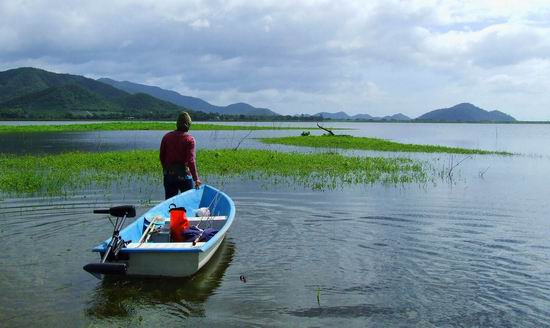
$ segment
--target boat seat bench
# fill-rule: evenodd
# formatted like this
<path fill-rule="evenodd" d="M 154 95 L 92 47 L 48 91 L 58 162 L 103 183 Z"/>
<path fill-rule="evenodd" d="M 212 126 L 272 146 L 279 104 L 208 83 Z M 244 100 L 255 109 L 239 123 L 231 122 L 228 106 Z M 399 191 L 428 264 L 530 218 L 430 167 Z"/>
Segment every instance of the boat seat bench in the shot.
<path fill-rule="evenodd" d="M 210 216 L 208 217 L 187 217 L 188 221 L 189 219 L 190 224 L 195 223 L 201 222 L 216 221 L 224 221 L 228 218 L 225 216 Z M 171 222 L 170 221 L 170 218 L 164 218 L 164 222 L 167 223 Z"/>
<path fill-rule="evenodd" d="M 192 242 L 172 242 L 164 243 L 152 242 L 149 242 L 145 243 L 130 243 L 125 247 L 129 249 L 135 248 L 148 249 L 174 248 L 194 248 L 199 247 L 206 243 L 202 242 L 197 242 L 195 246 L 192 245 Z"/>

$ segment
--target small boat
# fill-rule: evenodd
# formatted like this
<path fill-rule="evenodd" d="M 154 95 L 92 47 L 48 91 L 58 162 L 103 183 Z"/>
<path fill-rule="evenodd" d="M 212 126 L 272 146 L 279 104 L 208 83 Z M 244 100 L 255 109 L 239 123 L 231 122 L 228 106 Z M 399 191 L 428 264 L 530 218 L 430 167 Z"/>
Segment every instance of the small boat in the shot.
<path fill-rule="evenodd" d="M 197 189 L 193 189 L 177 195 L 162 202 L 149 210 L 122 230 L 125 219 L 136 215 L 135 208 L 129 205 L 113 207 L 109 209 L 99 210 L 93 212 L 108 214 L 116 218 L 113 235 L 92 250 L 100 254 L 101 259 L 100 263 L 91 263 L 84 266 L 85 270 L 97 276 L 106 275 L 184 277 L 192 275 L 199 271 L 215 253 L 221 244 L 234 219 L 235 213 L 235 207 L 233 201 L 224 193 L 219 190 L 208 185 L 204 185 Z M 212 228 L 218 231 L 207 241 L 202 241 L 200 234 L 196 240 L 184 242 L 170 242 L 170 209 L 174 207 L 179 208 L 184 207 L 191 227 L 195 226 L 200 231 L 206 228 Z"/>

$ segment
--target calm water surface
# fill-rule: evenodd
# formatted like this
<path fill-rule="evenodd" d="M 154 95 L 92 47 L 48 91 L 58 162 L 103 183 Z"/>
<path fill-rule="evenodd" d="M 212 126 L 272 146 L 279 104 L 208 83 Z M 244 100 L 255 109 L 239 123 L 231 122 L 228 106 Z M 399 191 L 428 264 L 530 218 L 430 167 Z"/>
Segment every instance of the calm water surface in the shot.
<path fill-rule="evenodd" d="M 336 190 L 313 191 L 286 184 L 271 185 L 269 181 L 209 180 L 233 197 L 237 207 L 236 220 L 221 250 L 206 268 L 192 278 L 167 280 L 150 279 L 98 280 L 82 270 L 83 265 L 97 258 L 89 249 L 112 233 L 107 219 L 90 214 L 93 208 L 125 203 L 137 204 L 141 213 L 162 198 L 162 187 L 145 183 L 102 189 L 82 190 L 63 198 L 0 195 L 0 238 L 3 251 L 0 255 L 0 326 L 177 326 L 322 326 L 335 325 L 387 327 L 539 327 L 550 326 L 550 228 L 548 195 L 550 160 L 550 125 L 502 125 L 348 124 L 356 129 L 349 134 L 376 136 L 400 141 L 513 151 L 525 154 L 511 157 L 477 156 L 467 159 L 458 167 L 453 180 L 443 179 L 424 185 L 384 186 L 380 185 L 346 186 Z M 7 153 L 54 152 L 80 150 L 155 149 L 164 132 L 128 131 L 14 136 L 0 136 L 0 151 Z M 234 147 L 247 132 L 194 132 L 200 148 Z M 436 167 L 443 167 L 465 156 L 402 154 L 432 161 Z M 295 135 L 301 131 L 255 131 L 251 137 L 270 135 Z M 246 139 L 242 147 L 263 147 L 257 141 Z M 267 146 L 271 149 L 300 149 L 291 147 Z M 248 278 L 245 284 L 239 278 L 242 274 Z"/>
<path fill-rule="evenodd" d="M 353 123 L 327 122 L 325 126 L 350 129 L 336 133 L 360 136 L 377 137 L 405 143 L 434 144 L 449 146 L 513 152 L 525 154 L 550 156 L 550 124 L 433 124 L 411 123 Z M 4 134 L 0 136 L 0 152 L 7 153 L 37 152 L 44 153 L 81 150 L 86 151 L 96 151 L 134 149 L 157 149 L 165 131 L 93 131 L 91 132 L 47 133 L 19 134 Z M 290 136 L 299 135 L 301 131 L 293 130 L 267 131 L 231 131 L 192 131 L 201 148 L 235 147 L 242 140 L 242 147 L 267 148 L 253 139 L 263 137 Z M 241 125 L 287 127 L 315 127 L 311 134 L 320 134 L 324 132 L 316 128 L 315 123 L 302 122 L 223 122 L 228 125 Z M 0 122 L 0 125 L 68 124 L 75 122 Z"/>

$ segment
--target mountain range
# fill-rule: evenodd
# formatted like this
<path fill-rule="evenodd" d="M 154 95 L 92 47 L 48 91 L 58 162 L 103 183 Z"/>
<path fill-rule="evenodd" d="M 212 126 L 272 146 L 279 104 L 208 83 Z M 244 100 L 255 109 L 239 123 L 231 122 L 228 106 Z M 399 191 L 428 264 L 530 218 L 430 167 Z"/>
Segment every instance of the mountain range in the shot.
<path fill-rule="evenodd" d="M 409 121 L 432 122 L 512 122 L 516 121 L 514 117 L 497 110 L 489 111 L 484 110 L 470 103 L 461 103 L 451 107 L 433 110 L 413 119 L 401 113 L 395 114 L 390 116 L 378 117 L 374 117 L 368 114 L 359 114 L 351 116 L 342 111 L 334 113 L 321 112 L 314 115 L 323 117 L 324 119 L 341 120 L 355 120 L 378 121 Z"/>
<path fill-rule="evenodd" d="M 183 108 L 169 102 L 163 101 L 146 94 L 130 94 L 107 84 L 82 76 L 66 74 L 58 74 L 35 68 L 20 68 L 11 70 L 0 72 L 0 108 L 3 118 L 12 115 L 16 117 L 39 118 L 112 117 L 151 117 L 162 116 L 168 113 L 173 114 Z"/>
<path fill-rule="evenodd" d="M 386 121 L 457 122 L 514 122 L 515 118 L 499 111 L 487 111 L 468 103 L 462 103 L 449 108 L 436 109 L 413 119 L 401 113 L 382 117 L 374 117 L 368 114 L 349 115 L 344 112 L 331 113 L 323 112 L 312 115 L 305 114 L 290 116 L 282 116 L 266 108 L 258 108 L 245 103 L 237 103 L 226 106 L 213 105 L 199 98 L 182 95 L 176 92 L 151 86 L 124 81 L 122 82 L 106 78 L 96 80 L 77 75 L 52 73 L 41 69 L 26 67 L 0 72 L 0 118 L 16 119 L 20 118 L 43 119 L 76 118 L 174 118 L 179 111 L 186 110 L 197 120 L 251 119 L 290 120 L 302 119 L 311 120 L 323 119 L 344 120 Z"/>
<path fill-rule="evenodd" d="M 77 75 L 55 73 L 31 67 L 24 67 L 0 72 L 0 118 L 23 118 L 44 119 L 79 118 L 174 118 L 177 112 L 185 110 L 190 112 L 195 120 L 203 120 L 224 119 L 224 115 L 271 116 L 279 115 L 265 108 L 257 108 L 245 103 L 238 103 L 223 107 L 211 105 L 199 98 L 183 96 L 173 91 L 166 90 L 156 87 L 127 82 L 119 82 L 108 79 L 96 80 Z"/>
<path fill-rule="evenodd" d="M 380 117 L 372 116 L 368 114 L 358 114 L 351 116 L 344 112 L 340 111 L 335 113 L 321 112 L 314 115 L 315 116 L 320 116 L 325 119 L 344 120 L 354 120 L 377 121 L 407 121 L 411 120 L 411 118 L 401 113 Z"/>
<path fill-rule="evenodd" d="M 215 113 L 227 115 L 242 115 L 265 116 L 277 116 L 278 114 L 266 108 L 257 108 L 245 103 L 237 103 L 226 106 L 219 106 L 213 105 L 199 98 L 182 95 L 175 91 L 167 90 L 154 86 L 145 85 L 126 81 L 118 81 L 107 78 L 100 78 L 98 81 L 108 84 L 131 94 L 144 93 L 165 101 L 173 103 L 180 106 L 207 113 Z"/>

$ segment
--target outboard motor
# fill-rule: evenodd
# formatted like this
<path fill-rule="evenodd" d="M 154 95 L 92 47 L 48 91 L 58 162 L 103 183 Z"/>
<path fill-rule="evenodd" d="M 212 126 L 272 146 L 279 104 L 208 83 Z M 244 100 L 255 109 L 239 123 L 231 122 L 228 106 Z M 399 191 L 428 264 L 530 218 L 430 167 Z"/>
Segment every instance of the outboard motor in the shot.
<path fill-rule="evenodd" d="M 112 237 L 105 252 L 102 257 L 100 263 L 90 263 L 84 266 L 83 269 L 97 277 L 101 274 L 126 274 L 127 270 L 127 263 L 107 262 L 112 260 L 116 261 L 118 258 L 118 254 L 122 248 L 126 247 L 126 245 L 132 241 L 124 241 L 119 234 L 127 217 L 136 217 L 136 211 L 134 206 L 130 205 L 125 205 L 123 206 L 118 206 L 107 209 L 94 210 L 93 213 L 98 214 L 108 214 L 116 218 L 116 220 Z"/>

